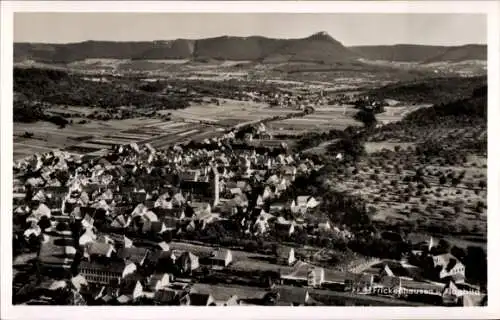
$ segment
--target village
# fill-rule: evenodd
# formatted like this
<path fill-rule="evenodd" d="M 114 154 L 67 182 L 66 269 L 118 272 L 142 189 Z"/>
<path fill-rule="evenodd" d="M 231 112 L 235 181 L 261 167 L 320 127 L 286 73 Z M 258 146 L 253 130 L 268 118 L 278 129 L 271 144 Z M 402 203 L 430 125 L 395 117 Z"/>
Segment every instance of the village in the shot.
<path fill-rule="evenodd" d="M 467 281 L 465 266 L 439 239 L 430 238 L 423 242 L 411 243 L 396 233 L 386 232 L 370 235 L 408 249 L 400 259 L 388 259 L 376 254 L 372 256 L 360 255 L 340 264 L 319 259 L 327 247 L 358 240 L 361 235 L 348 226 L 334 223 L 320 212 L 322 197 L 298 192 L 294 185 L 317 172 L 323 166 L 302 154 L 291 154 L 279 149 L 272 151 L 241 147 L 236 140 L 237 132 L 231 131 L 196 145 L 174 145 L 157 151 L 150 143 L 116 145 L 102 155 L 80 156 L 57 150 L 15 162 L 14 171 L 14 230 L 13 247 L 25 269 L 19 268 L 14 276 L 14 302 L 22 304 L 133 305 L 180 305 L 203 306 L 266 305 L 291 306 L 335 305 L 450 305 L 460 306 L 483 305 L 487 302 L 485 289 Z M 265 135 L 265 126 L 260 124 L 252 131 Z M 341 161 L 344 154 L 339 153 L 336 160 Z"/>

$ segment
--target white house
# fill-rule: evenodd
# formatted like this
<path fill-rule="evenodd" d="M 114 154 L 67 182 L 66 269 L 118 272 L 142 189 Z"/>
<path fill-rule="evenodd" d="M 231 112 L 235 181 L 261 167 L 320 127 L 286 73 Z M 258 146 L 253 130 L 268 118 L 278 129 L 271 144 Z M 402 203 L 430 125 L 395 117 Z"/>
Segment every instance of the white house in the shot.
<path fill-rule="evenodd" d="M 214 251 L 213 251 L 209 259 L 211 264 L 213 268 L 224 268 L 228 266 L 232 261 L 233 257 L 232 258 L 232 253 L 230 250 L 226 249 L 219 249 Z"/>
<path fill-rule="evenodd" d="M 308 273 L 307 276 L 308 286 L 315 287 L 320 287 L 323 283 L 325 279 L 325 273 L 323 268 L 316 267 L 308 269 Z"/>
<path fill-rule="evenodd" d="M 442 268 L 438 276 L 442 279 L 447 277 L 451 277 L 457 282 L 463 282 L 465 278 L 465 266 L 455 257 L 449 253 L 438 255 L 432 257 L 434 265 L 434 267 L 441 266 Z"/>

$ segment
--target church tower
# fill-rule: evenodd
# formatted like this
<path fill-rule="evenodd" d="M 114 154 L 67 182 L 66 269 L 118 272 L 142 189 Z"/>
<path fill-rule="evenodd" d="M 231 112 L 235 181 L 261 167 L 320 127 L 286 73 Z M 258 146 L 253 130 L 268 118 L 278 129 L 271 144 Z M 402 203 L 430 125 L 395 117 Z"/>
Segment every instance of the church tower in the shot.
<path fill-rule="evenodd" d="M 212 192 L 213 203 L 212 204 L 212 208 L 218 205 L 219 203 L 219 197 L 220 189 L 219 182 L 220 178 L 219 176 L 218 169 L 214 166 L 212 166 L 210 174 L 210 181 Z"/>

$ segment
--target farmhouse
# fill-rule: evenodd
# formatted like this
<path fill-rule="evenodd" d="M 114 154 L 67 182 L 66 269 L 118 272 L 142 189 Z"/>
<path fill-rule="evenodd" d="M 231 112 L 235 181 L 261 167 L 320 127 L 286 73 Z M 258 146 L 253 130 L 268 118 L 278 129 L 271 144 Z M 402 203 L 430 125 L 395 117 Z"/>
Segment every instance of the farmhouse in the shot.
<path fill-rule="evenodd" d="M 456 282 L 463 282 L 465 279 L 465 266 L 455 257 L 449 253 L 438 255 L 432 257 L 434 265 L 434 267 L 438 267 L 438 266 L 442 268 L 439 274 L 439 279 L 444 279 L 450 277 Z"/>
<path fill-rule="evenodd" d="M 293 265 L 296 261 L 295 252 L 294 248 L 285 246 L 278 246 L 276 252 L 276 262 L 280 264 L 287 265 Z"/>
<path fill-rule="evenodd" d="M 233 257 L 231 251 L 227 249 L 219 249 L 212 252 L 210 258 L 209 256 L 209 261 L 212 268 L 218 269 L 227 267 L 232 261 Z"/>

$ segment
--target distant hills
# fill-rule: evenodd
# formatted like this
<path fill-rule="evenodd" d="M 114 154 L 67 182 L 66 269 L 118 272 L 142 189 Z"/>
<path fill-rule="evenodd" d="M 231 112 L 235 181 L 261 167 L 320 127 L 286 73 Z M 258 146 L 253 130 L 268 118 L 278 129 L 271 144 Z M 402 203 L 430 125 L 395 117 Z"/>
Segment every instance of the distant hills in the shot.
<path fill-rule="evenodd" d="M 486 60 L 486 45 L 468 45 L 452 47 L 438 46 L 408 45 L 378 46 L 361 46 L 347 47 L 323 31 L 307 37 L 298 39 L 275 39 L 258 36 L 246 37 L 225 36 L 195 40 L 181 39 L 162 41 L 136 42 L 90 41 L 66 44 L 14 43 L 14 61 L 33 60 L 40 62 L 67 63 L 88 59 L 118 59 L 151 60 L 183 59 L 198 60 L 209 59 L 243 61 L 257 61 L 265 63 L 310 62 L 326 64 L 355 61 L 361 58 L 369 60 L 383 60 L 405 62 L 436 62 L 449 61 L 456 62 L 468 60 Z"/>
<path fill-rule="evenodd" d="M 443 62 L 447 61 L 452 62 L 457 62 L 469 60 L 487 60 L 487 49 L 486 45 L 477 45 L 473 44 L 460 46 L 432 46 L 422 45 L 400 44 L 402 45 L 380 46 L 354 46 L 349 49 L 367 59 L 374 60 L 379 60 L 405 62 L 420 62 L 424 63 Z"/>

